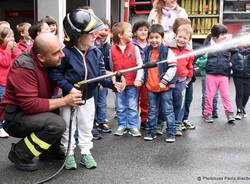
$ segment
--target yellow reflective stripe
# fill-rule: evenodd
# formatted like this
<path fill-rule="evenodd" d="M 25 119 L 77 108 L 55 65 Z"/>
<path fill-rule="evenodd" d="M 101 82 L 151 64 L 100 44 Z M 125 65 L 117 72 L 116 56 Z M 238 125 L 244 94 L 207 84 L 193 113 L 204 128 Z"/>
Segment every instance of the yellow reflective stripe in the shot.
<path fill-rule="evenodd" d="M 94 24 L 96 23 L 96 19 L 92 16 L 90 21 L 84 30 L 85 31 L 89 31 L 92 27 L 93 29 Z"/>
<path fill-rule="evenodd" d="M 38 157 L 41 153 L 42 152 L 40 152 L 35 149 L 34 145 L 32 145 L 32 143 L 27 139 L 29 138 L 25 137 L 24 141 L 29 150 L 31 151 L 34 156 Z"/>
<path fill-rule="evenodd" d="M 70 40 L 70 38 L 66 32 L 64 28 L 64 40 L 69 42 Z"/>
<path fill-rule="evenodd" d="M 49 144 L 40 139 L 33 133 L 32 132 L 31 137 L 32 141 L 42 148 L 43 149 L 47 150 L 51 145 L 52 144 Z"/>

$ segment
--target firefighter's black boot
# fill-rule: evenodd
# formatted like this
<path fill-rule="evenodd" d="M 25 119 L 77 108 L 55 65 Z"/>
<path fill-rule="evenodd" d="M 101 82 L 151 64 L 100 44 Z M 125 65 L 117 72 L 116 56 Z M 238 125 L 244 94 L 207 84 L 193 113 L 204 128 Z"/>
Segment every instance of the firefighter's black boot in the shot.
<path fill-rule="evenodd" d="M 34 171 L 38 169 L 37 164 L 32 161 L 33 157 L 29 157 L 31 158 L 29 159 L 20 158 L 19 154 L 16 153 L 15 148 L 16 145 L 13 142 L 11 148 L 11 149 L 8 156 L 9 160 L 15 164 L 16 168 L 24 171 Z"/>

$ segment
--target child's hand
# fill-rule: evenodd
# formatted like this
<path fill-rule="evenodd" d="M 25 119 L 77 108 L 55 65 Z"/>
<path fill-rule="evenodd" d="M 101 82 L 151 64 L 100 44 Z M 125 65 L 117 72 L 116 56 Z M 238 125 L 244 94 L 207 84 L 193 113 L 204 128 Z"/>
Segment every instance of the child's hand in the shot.
<path fill-rule="evenodd" d="M 16 43 L 15 41 L 10 41 L 8 42 L 6 47 L 10 50 L 11 50 L 15 47 Z"/>
<path fill-rule="evenodd" d="M 166 88 L 167 86 L 164 84 L 160 82 L 159 87 L 160 85 L 160 90 L 162 90 Z"/>
<path fill-rule="evenodd" d="M 121 80 L 121 82 L 116 82 L 115 80 L 115 83 L 113 79 L 114 85 L 118 92 L 122 92 L 125 88 L 126 86 L 126 82 L 124 77 L 122 75 Z"/>
<path fill-rule="evenodd" d="M 135 86 L 138 87 L 142 86 L 142 82 L 138 80 L 135 80 L 134 83 Z"/>

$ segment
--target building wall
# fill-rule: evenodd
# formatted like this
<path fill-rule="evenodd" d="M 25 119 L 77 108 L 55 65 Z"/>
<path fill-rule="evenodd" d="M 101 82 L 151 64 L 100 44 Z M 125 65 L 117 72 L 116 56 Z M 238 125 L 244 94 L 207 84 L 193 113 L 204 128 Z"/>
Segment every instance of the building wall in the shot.
<path fill-rule="evenodd" d="M 88 6 L 89 5 L 89 1 L 91 0 L 67 0 L 66 2 L 67 12 L 73 9 L 77 8 L 81 6 Z"/>
<path fill-rule="evenodd" d="M 33 0 L 0 0 L 0 20 L 4 20 L 9 22 L 16 36 L 16 39 L 20 38 L 19 37 L 16 30 L 16 25 L 21 22 L 28 22 L 33 23 L 34 19 L 34 13 L 33 8 L 34 10 L 34 5 Z M 31 16 L 23 15 L 20 16 L 20 11 L 27 11 L 31 12 Z M 9 11 L 13 12 L 12 15 L 6 15 L 6 12 Z M 17 12 L 16 15 L 14 12 Z"/>

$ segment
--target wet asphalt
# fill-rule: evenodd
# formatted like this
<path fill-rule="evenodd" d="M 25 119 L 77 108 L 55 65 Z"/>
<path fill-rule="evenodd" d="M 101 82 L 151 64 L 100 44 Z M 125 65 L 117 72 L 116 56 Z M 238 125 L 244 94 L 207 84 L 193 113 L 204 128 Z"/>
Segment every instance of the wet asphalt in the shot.
<path fill-rule="evenodd" d="M 65 170 L 53 180 L 47 183 L 52 184 L 183 184 L 191 184 L 198 183 L 205 184 L 238 183 L 250 183 L 250 108 L 247 104 L 246 112 L 248 113 L 248 117 L 240 121 L 236 121 L 235 125 L 231 125 L 226 123 L 223 107 L 220 100 L 219 109 L 219 118 L 215 120 L 212 124 L 204 123 L 201 117 L 201 83 L 199 78 L 194 84 L 194 99 L 191 106 L 190 119 L 196 126 L 196 130 L 187 130 L 182 137 L 177 137 L 175 143 L 171 144 L 165 142 L 165 136 L 158 136 L 153 142 L 145 142 L 142 137 L 138 139 L 127 134 L 118 138 L 112 134 L 104 134 L 103 140 L 94 141 L 94 146 L 92 153 L 98 164 L 97 168 L 93 170 L 87 170 L 79 164 L 77 169 L 72 171 Z M 19 139 L 11 138 L 6 139 L 0 139 L 0 184 L 32 184 L 51 175 L 61 166 L 62 161 L 41 161 L 37 160 L 40 170 L 33 172 L 25 172 L 16 170 L 13 164 L 8 160 L 7 156 L 12 142 L 16 142 Z M 110 93 L 108 99 L 108 117 L 110 125 L 114 131 L 117 126 L 116 119 L 114 119 L 114 95 Z M 230 94 L 234 104 L 235 92 L 233 84 L 231 80 L 230 89 Z M 78 163 L 80 155 L 78 149 L 76 149 L 76 156 Z M 141 132 L 145 135 L 145 130 Z"/>

